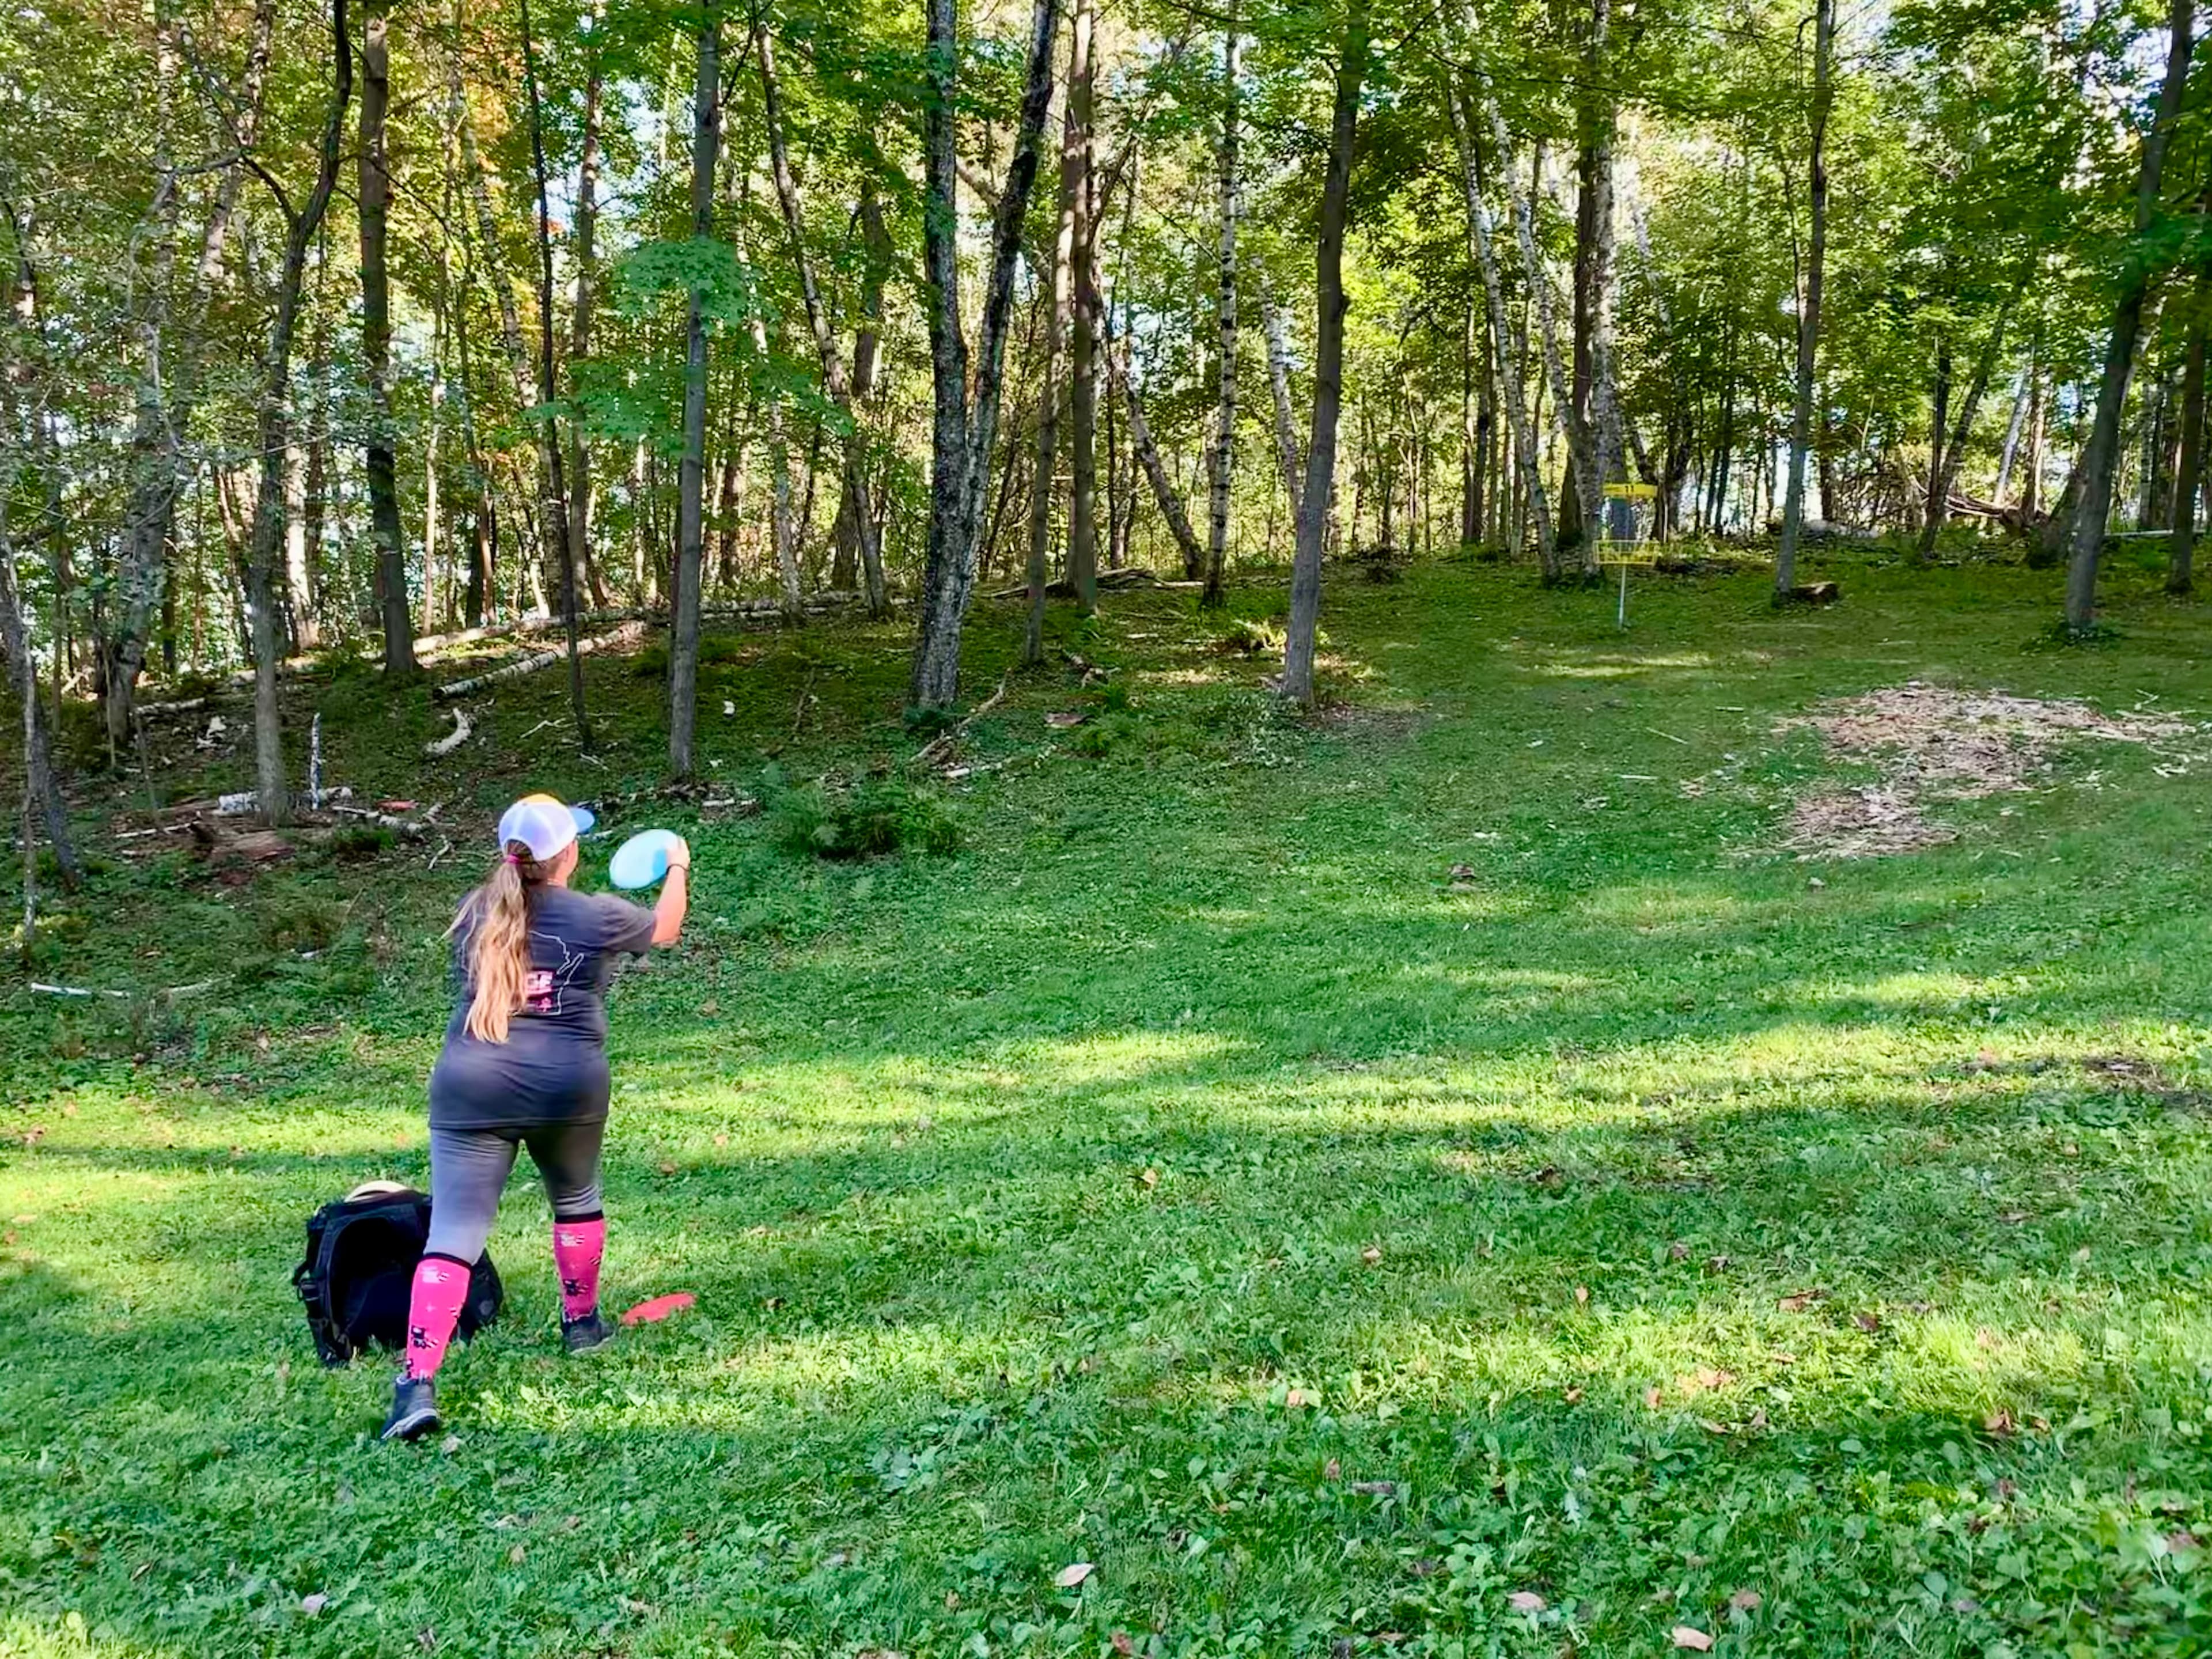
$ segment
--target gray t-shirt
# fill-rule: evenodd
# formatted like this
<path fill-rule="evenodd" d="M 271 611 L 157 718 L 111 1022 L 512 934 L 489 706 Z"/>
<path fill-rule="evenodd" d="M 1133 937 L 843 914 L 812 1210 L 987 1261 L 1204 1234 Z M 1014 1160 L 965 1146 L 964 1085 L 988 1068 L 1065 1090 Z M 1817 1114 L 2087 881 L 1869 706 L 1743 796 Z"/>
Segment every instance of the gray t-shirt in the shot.
<path fill-rule="evenodd" d="M 531 963 L 521 1008 L 511 1018 L 507 1042 L 489 1044 L 471 1036 L 465 1027 L 473 993 L 467 971 L 472 930 L 465 924 L 455 934 L 453 962 L 456 1006 L 430 1085 L 430 1122 L 440 1127 L 504 1127 L 605 1118 L 609 1090 L 604 1046 L 608 1029 L 604 997 L 619 954 L 644 954 L 652 945 L 654 922 L 652 912 L 610 895 L 586 895 L 548 884 L 534 894 L 529 937 Z"/>

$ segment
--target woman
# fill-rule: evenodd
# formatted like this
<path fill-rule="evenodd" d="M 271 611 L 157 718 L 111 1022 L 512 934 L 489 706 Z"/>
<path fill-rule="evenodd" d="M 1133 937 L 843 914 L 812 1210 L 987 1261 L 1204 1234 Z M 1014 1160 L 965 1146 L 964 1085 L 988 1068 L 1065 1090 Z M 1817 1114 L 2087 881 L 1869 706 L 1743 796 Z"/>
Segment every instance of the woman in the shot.
<path fill-rule="evenodd" d="M 650 912 L 612 896 L 578 895 L 568 887 L 578 861 L 577 836 L 593 820 L 548 795 L 532 795 L 509 807 L 498 823 L 500 860 L 463 905 L 452 928 L 459 1000 L 430 1081 L 431 1224 L 426 1249 L 412 1282 L 407 1352 L 382 1437 L 410 1440 L 441 1427 L 434 1384 L 519 1148 L 526 1148 L 544 1179 L 553 1211 L 553 1250 L 562 1287 L 563 1344 L 572 1354 L 599 1346 L 614 1334 L 597 1308 L 604 1236 L 599 1157 L 611 1094 L 604 997 L 617 956 L 675 944 L 687 908 L 690 848 L 677 843 L 658 902 Z"/>

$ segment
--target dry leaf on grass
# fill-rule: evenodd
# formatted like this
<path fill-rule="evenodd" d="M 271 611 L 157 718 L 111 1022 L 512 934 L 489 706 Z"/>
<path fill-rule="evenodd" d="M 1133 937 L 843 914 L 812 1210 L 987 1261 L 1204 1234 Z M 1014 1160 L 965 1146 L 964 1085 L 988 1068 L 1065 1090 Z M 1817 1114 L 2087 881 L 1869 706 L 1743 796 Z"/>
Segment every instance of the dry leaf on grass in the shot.
<path fill-rule="evenodd" d="M 1543 1596 L 1533 1591 L 1518 1590 L 1510 1594 L 1507 1598 L 1509 1605 L 1516 1611 L 1528 1613 L 1539 1613 L 1547 1609 L 1548 1603 Z"/>
<path fill-rule="evenodd" d="M 1812 1287 L 1782 1297 L 1778 1303 L 1778 1310 L 1791 1313 L 1802 1312 L 1813 1304 L 1826 1299 L 1828 1293 L 1824 1288 Z"/>
<path fill-rule="evenodd" d="M 1088 1562 L 1076 1562 L 1065 1567 L 1055 1576 L 1054 1582 L 1056 1587 L 1062 1589 L 1076 1589 L 1085 1583 L 1096 1571 L 1095 1564 Z"/>
<path fill-rule="evenodd" d="M 2063 742 L 2084 739 L 2147 744 L 2182 737 L 2189 729 L 2181 722 L 2133 714 L 2109 716 L 2080 702 L 1970 692 L 1913 682 L 1819 705 L 1812 713 L 1778 721 L 1776 733 L 1808 728 L 1818 732 L 1830 761 L 1875 766 L 1879 781 L 1858 788 L 1818 783 L 1797 799 L 1780 847 L 1804 857 L 1859 858 L 1905 853 L 1957 838 L 1957 830 L 1929 820 L 1923 809 L 1929 801 L 1970 799 L 2027 790 L 2048 771 L 2051 752 Z"/>
<path fill-rule="evenodd" d="M 1763 1604 L 1763 1598 L 1759 1591 L 1747 1588 L 1735 1591 L 1729 1599 L 1729 1604 L 1733 1608 L 1745 1612 L 1757 1611 Z"/>
<path fill-rule="evenodd" d="M 317 1592 L 302 1596 L 300 1606 L 301 1612 L 310 1616 L 319 1613 L 327 1603 L 329 1598 L 325 1593 Z"/>
<path fill-rule="evenodd" d="M 1670 1637 L 1675 1648 L 1703 1652 L 1710 1650 L 1713 1645 L 1713 1638 L 1708 1634 L 1694 1627 L 1679 1624 L 1673 1628 Z"/>

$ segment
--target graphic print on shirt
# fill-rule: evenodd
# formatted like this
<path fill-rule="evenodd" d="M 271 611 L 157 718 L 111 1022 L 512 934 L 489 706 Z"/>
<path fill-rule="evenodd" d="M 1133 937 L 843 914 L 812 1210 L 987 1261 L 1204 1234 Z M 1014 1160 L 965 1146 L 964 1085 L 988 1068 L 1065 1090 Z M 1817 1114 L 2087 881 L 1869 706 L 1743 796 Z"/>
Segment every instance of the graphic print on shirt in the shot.
<path fill-rule="evenodd" d="M 548 941 L 559 950 L 561 961 L 550 969 L 532 968 L 525 977 L 523 1012 L 535 1015 L 558 1016 L 564 1012 L 562 994 L 592 969 L 594 953 L 573 948 L 568 940 L 556 933 L 533 930 L 529 936 L 534 945 Z"/>

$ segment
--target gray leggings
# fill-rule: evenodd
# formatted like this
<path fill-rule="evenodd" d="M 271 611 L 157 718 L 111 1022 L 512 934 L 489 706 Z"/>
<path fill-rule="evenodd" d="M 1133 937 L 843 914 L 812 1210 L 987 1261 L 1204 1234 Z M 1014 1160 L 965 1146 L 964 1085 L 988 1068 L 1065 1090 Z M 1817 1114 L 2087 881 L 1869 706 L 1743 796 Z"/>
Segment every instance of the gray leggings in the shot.
<path fill-rule="evenodd" d="M 495 1218 L 500 1198 L 515 1163 L 518 1146 L 526 1147 L 542 1176 L 556 1220 L 585 1220 L 602 1213 L 600 1156 L 605 1125 L 604 1120 L 520 1128 L 431 1128 L 431 1219 L 426 1252 L 472 1264 L 481 1256 Z"/>

